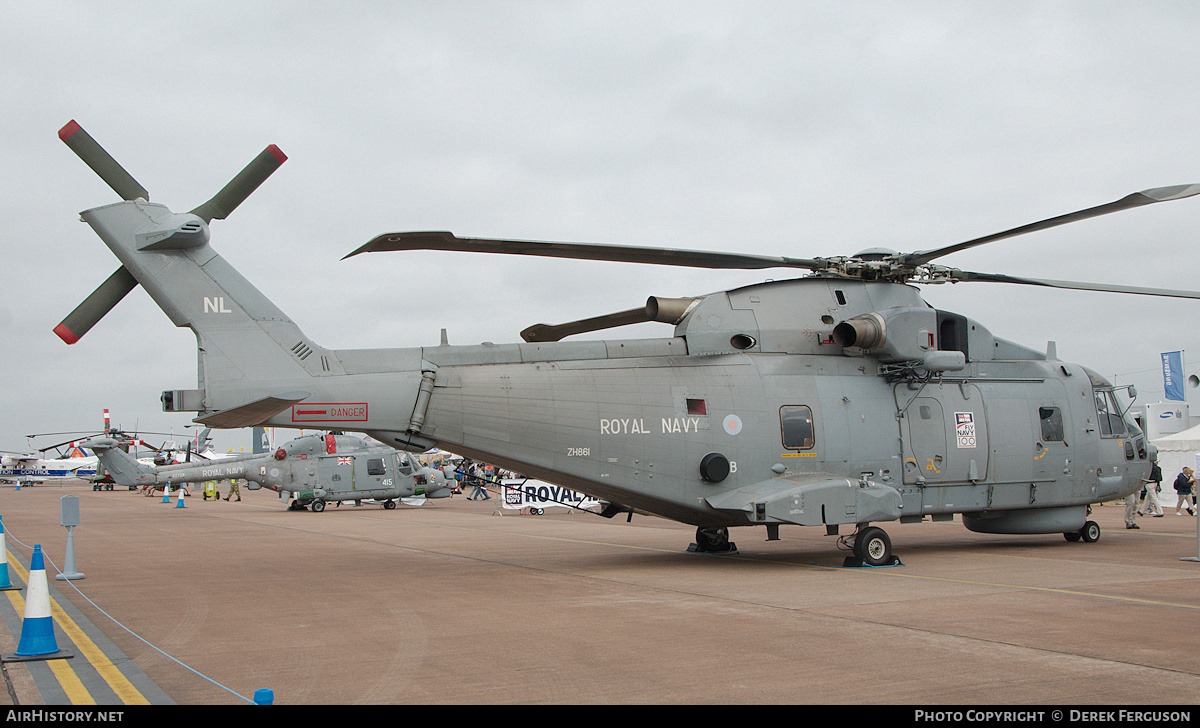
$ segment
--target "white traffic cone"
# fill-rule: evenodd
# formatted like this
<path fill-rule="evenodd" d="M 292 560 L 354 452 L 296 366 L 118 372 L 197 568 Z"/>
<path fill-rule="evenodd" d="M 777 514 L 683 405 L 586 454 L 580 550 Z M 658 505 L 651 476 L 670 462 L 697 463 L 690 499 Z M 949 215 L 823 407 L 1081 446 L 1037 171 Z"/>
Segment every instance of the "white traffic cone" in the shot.
<path fill-rule="evenodd" d="M 184 490 L 182 486 L 178 490 L 178 497 L 177 501 L 176 508 L 185 508 L 184 497 Z"/>
<path fill-rule="evenodd" d="M 62 657 L 73 657 L 70 653 L 64 652 L 57 647 L 52 618 L 48 585 L 41 546 L 35 545 L 30 564 L 22 629 L 18 647 L 14 655 L 4 657 L 4 660 L 52 659 Z"/>
<path fill-rule="evenodd" d="M 164 485 L 164 494 L 162 503 L 170 504 L 170 487 L 169 483 Z"/>

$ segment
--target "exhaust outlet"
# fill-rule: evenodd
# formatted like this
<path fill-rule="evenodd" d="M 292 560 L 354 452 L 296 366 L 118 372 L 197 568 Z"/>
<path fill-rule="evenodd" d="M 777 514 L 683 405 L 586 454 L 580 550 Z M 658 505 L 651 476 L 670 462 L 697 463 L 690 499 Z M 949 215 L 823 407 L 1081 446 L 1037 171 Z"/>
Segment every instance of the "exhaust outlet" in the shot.
<path fill-rule="evenodd" d="M 694 298 L 663 298 L 652 296 L 646 302 L 646 320 L 674 324 L 678 324 L 682 319 L 700 299 Z"/>
<path fill-rule="evenodd" d="M 874 312 L 851 318 L 838 324 L 833 330 L 832 335 L 833 341 L 844 348 L 855 347 L 866 350 L 882 347 L 886 341 L 886 327 L 883 317 Z"/>

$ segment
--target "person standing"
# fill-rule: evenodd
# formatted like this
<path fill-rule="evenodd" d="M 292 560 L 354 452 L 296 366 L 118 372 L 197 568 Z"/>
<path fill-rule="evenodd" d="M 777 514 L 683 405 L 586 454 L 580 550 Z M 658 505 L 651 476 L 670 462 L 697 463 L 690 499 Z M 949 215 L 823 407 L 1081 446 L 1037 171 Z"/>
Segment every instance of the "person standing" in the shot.
<path fill-rule="evenodd" d="M 1124 517 L 1127 529 L 1141 529 L 1136 523 L 1136 515 L 1138 512 L 1139 492 L 1136 489 L 1126 496 Z"/>
<path fill-rule="evenodd" d="M 1185 467 L 1177 477 L 1174 483 L 1174 488 L 1177 493 L 1177 497 L 1176 515 L 1182 515 L 1180 508 L 1186 508 L 1189 514 L 1194 516 L 1195 512 L 1192 507 L 1191 501 L 1191 497 L 1195 482 L 1192 469 Z"/>
<path fill-rule="evenodd" d="M 1161 517 L 1164 515 L 1159 498 L 1159 494 L 1161 490 L 1162 472 L 1160 467 L 1156 460 L 1152 462 L 1152 468 L 1149 480 L 1146 485 L 1146 496 L 1144 500 L 1137 511 L 1139 515 L 1145 515 L 1148 513 L 1154 517 Z"/>

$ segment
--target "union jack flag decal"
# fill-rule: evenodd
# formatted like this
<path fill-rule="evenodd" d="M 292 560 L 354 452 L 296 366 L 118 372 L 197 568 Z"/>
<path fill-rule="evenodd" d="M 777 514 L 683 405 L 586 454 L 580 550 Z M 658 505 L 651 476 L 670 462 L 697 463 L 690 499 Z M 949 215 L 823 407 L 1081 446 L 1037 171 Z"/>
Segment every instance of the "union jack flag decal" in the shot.
<path fill-rule="evenodd" d="M 352 457 L 338 457 L 338 465 L 348 465 L 352 464 Z"/>

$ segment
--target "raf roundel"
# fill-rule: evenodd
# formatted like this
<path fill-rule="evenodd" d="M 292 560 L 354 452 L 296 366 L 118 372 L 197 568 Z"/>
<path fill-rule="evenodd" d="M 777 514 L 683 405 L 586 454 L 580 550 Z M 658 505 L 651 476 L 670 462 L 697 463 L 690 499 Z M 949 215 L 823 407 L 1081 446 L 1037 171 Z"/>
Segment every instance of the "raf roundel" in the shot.
<path fill-rule="evenodd" d="M 723 427 L 727 434 L 732 435 L 736 435 L 741 432 L 743 425 L 741 419 L 736 415 L 731 414 L 725 417 L 723 421 Z"/>

